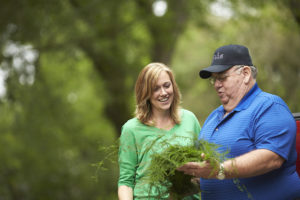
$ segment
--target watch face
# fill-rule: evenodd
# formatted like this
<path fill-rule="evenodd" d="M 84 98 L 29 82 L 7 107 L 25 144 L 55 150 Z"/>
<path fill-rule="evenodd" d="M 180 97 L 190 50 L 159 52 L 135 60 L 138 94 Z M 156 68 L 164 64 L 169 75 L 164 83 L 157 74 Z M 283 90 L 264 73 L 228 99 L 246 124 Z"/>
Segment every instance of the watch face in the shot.
<path fill-rule="evenodd" d="M 219 173 L 217 177 L 220 181 L 221 180 L 225 179 L 225 175 L 221 173 L 220 174 Z"/>
<path fill-rule="evenodd" d="M 219 167 L 219 171 L 217 177 L 217 179 L 221 180 L 225 179 L 224 166 L 222 162 Z"/>

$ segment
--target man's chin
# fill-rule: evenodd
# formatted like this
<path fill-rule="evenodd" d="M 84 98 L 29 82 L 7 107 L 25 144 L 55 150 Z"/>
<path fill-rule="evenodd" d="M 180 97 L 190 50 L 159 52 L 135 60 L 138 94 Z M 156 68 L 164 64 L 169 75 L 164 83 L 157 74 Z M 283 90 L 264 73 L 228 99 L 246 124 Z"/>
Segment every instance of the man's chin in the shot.
<path fill-rule="evenodd" d="M 220 100 L 222 104 L 223 105 L 227 105 L 228 104 L 228 100 L 223 98 L 220 98 Z"/>

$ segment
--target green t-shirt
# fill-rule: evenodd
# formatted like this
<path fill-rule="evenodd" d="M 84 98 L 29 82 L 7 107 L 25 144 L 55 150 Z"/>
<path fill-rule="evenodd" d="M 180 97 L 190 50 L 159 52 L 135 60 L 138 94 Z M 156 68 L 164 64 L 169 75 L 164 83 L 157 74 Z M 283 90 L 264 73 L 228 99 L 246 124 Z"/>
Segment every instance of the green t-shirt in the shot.
<path fill-rule="evenodd" d="M 188 145 L 193 144 L 193 139 L 197 136 L 200 131 L 200 126 L 198 121 L 194 114 L 187 110 L 181 109 L 181 123 L 175 125 L 171 130 L 164 130 L 143 124 L 136 118 L 131 119 L 123 125 L 120 139 L 119 160 L 120 177 L 119 177 L 118 186 L 125 185 L 133 188 L 134 198 L 137 199 L 149 199 L 150 196 L 155 195 L 155 192 L 149 195 L 149 187 L 143 179 L 151 162 L 151 154 L 162 151 L 165 148 L 160 144 L 164 141 L 167 141 L 172 144 Z"/>

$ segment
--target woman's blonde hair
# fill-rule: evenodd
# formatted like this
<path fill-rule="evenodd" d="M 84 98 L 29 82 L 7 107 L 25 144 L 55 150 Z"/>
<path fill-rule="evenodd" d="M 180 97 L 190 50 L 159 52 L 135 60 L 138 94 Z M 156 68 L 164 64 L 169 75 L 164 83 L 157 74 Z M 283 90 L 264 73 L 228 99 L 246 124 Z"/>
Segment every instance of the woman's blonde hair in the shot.
<path fill-rule="evenodd" d="M 175 80 L 172 70 L 163 63 L 151 63 L 144 67 L 144 68 L 140 73 L 138 77 L 135 85 L 136 107 L 135 114 L 137 118 L 144 124 L 153 126 L 155 122 L 151 121 L 152 111 L 150 99 L 159 76 L 161 72 L 165 71 L 169 76 L 172 83 L 173 89 L 173 93 L 174 97 L 170 109 L 170 116 L 176 124 L 180 124 L 179 106 L 181 102 L 181 95 L 178 87 Z"/>

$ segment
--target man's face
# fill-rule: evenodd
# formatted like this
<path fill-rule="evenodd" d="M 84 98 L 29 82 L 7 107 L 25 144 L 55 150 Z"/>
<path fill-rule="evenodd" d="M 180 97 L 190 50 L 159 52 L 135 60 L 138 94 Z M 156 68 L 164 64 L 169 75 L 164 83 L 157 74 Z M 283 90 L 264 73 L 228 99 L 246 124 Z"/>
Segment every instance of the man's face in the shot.
<path fill-rule="evenodd" d="M 220 73 L 212 73 L 212 78 L 214 87 L 218 95 L 225 110 L 228 112 L 232 111 L 238 104 L 243 97 L 247 91 L 247 87 L 244 83 L 244 76 L 242 72 L 244 70 L 242 66 L 242 68 L 231 67 L 231 68 L 224 72 Z"/>

